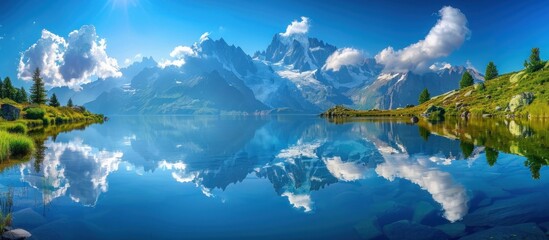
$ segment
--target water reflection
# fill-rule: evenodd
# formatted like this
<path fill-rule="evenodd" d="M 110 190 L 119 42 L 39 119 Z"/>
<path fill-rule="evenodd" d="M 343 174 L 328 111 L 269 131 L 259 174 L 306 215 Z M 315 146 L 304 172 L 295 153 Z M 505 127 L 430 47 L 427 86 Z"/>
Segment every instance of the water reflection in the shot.
<path fill-rule="evenodd" d="M 43 158 L 32 161 L 25 164 L 21 165 L 20 170 L 22 180 L 34 188 L 40 189 L 43 194 L 43 200 L 46 205 L 57 198 L 65 195 L 69 196 L 72 200 L 86 206 L 95 206 L 100 193 L 107 191 L 108 185 L 107 178 L 110 173 L 117 170 L 123 154 L 121 151 L 111 152 L 104 150 L 98 150 L 89 145 L 83 143 L 81 139 L 77 138 L 64 143 L 49 141 L 45 143 L 41 154 Z M 35 161 L 40 161 L 40 164 L 35 164 Z"/>
<path fill-rule="evenodd" d="M 20 168 L 22 180 L 42 192 L 45 204 L 64 196 L 85 206 L 95 206 L 101 193 L 108 192 L 108 176 L 117 171 L 122 161 L 143 172 L 168 171 L 173 180 L 185 184 L 194 184 L 205 197 L 215 197 L 217 191 L 224 191 L 231 185 L 236 185 L 252 176 L 268 181 L 278 196 L 287 199 L 289 205 L 304 212 L 314 212 L 316 200 L 313 193 L 338 182 L 358 182 L 370 178 L 381 177 L 391 182 L 400 179 L 413 183 L 432 198 L 433 203 L 438 204 L 444 218 L 451 222 L 460 221 L 468 212 L 471 198 L 465 186 L 446 167 L 463 159 L 471 161 L 484 155 L 490 167 L 496 163 L 500 151 L 527 156 L 526 166 L 532 169 L 533 178 L 538 178 L 541 166 L 547 165 L 547 156 L 542 147 L 546 146 L 547 133 L 531 126 L 520 125 L 519 121 L 510 121 L 480 124 L 448 120 L 437 124 L 420 122 L 418 126 L 392 122 L 378 122 L 368 120 L 343 124 L 332 124 L 314 117 L 306 118 L 279 117 L 275 119 L 246 117 L 115 117 L 106 125 L 82 132 L 82 139 L 70 133 L 45 141 L 33 161 L 23 164 Z"/>

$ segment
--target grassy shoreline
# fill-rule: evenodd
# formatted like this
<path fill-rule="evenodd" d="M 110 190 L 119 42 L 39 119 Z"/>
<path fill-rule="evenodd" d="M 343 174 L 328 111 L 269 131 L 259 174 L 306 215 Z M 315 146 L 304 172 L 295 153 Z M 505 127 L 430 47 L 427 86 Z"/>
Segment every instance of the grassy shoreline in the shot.
<path fill-rule="evenodd" d="M 104 118 L 103 114 L 94 114 L 81 107 L 54 107 L 46 105 L 40 105 L 24 103 L 23 104 L 17 103 L 9 99 L 0 99 L 0 105 L 8 104 L 17 107 L 20 111 L 20 115 L 18 119 L 13 121 L 8 121 L 0 117 L 0 164 L 14 160 L 28 159 L 34 152 L 36 148 L 36 142 L 45 140 L 44 136 L 54 135 L 72 129 L 84 127 L 90 124 L 103 122 Z"/>

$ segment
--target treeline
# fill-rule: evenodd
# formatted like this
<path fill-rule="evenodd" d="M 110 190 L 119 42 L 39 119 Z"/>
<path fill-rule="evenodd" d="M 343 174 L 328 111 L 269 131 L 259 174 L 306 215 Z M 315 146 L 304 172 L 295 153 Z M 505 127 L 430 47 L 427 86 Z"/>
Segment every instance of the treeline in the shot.
<path fill-rule="evenodd" d="M 48 100 L 43 79 L 41 77 L 40 69 L 38 68 L 34 71 L 33 78 L 33 84 L 31 88 L 30 97 L 24 87 L 18 88 L 13 86 L 10 78 L 8 76 L 2 81 L 0 77 L 0 99 L 6 98 L 14 101 L 18 103 L 47 104 L 54 107 L 58 107 L 61 106 L 55 94 L 53 94 Z M 67 107 L 73 107 L 72 99 L 69 99 L 67 103 Z"/>
<path fill-rule="evenodd" d="M 0 78 L 0 98 L 2 99 L 7 98 L 12 100 L 18 103 L 24 103 L 29 102 L 28 94 L 26 91 L 24 87 L 18 88 L 17 88 L 13 86 L 10 78 L 6 77 L 3 81 Z"/>

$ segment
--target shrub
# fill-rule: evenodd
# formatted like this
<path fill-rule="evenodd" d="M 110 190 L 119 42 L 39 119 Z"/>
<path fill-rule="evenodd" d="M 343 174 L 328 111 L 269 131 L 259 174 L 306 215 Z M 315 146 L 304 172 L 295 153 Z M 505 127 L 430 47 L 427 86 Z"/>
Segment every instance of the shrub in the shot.
<path fill-rule="evenodd" d="M 45 110 L 41 108 L 28 108 L 26 111 L 26 113 L 25 118 L 28 119 L 34 120 L 35 119 L 43 119 L 45 114 Z"/>
<path fill-rule="evenodd" d="M 19 157 L 27 155 L 31 153 L 34 149 L 34 144 L 31 138 L 24 135 L 7 133 L 9 132 L 0 131 L 0 162 L 8 159 L 11 157 Z"/>
<path fill-rule="evenodd" d="M 21 123 L 17 123 L 17 124 L 7 127 L 7 129 L 6 130 L 11 133 L 15 133 L 24 134 L 27 132 L 27 126 Z"/>

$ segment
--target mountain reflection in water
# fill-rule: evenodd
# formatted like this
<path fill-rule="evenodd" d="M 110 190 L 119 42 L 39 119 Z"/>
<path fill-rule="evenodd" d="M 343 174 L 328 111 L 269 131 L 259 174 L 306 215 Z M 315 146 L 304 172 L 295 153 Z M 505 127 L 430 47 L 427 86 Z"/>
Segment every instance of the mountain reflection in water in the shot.
<path fill-rule="evenodd" d="M 421 122 L 415 125 L 400 122 L 365 119 L 338 120 L 334 123 L 311 116 L 247 117 L 195 117 L 114 117 L 106 124 L 92 126 L 78 133 L 71 132 L 60 134 L 44 142 L 41 154 L 16 168 L 21 181 L 41 194 L 43 205 L 55 206 L 56 199 L 66 199 L 83 207 L 101 206 L 102 194 L 107 196 L 104 201 L 109 202 L 109 191 L 118 190 L 140 178 L 154 176 L 177 183 L 195 185 L 203 199 L 218 199 L 223 203 L 228 199 L 239 199 L 228 191 L 258 180 L 267 181 L 279 199 L 286 199 L 286 208 L 296 208 L 300 214 L 318 216 L 353 206 L 365 208 L 362 217 L 376 215 L 380 225 L 409 217 L 428 225 L 481 221 L 475 212 L 487 206 L 484 201 L 493 202 L 510 196 L 503 193 L 523 190 L 496 190 L 490 184 L 501 176 L 531 188 L 546 184 L 541 168 L 547 164 L 547 129 L 543 123 L 523 122 L 516 120 L 497 121 L 493 120 L 465 121 L 451 119 L 441 123 Z M 330 200 L 323 192 L 332 192 L 344 188 L 363 196 L 363 203 L 355 202 L 351 205 L 333 205 L 333 200 L 355 196 L 337 194 Z M 131 192 L 142 196 L 179 191 L 165 184 L 166 188 L 140 189 L 145 193 Z M 430 210 L 417 220 L 418 203 L 434 207 L 434 216 Z M 357 211 L 357 216 L 349 215 L 347 221 L 361 218 Z M 516 183 L 506 187 L 520 189 Z M 475 217 L 474 221 L 467 218 L 470 212 Z M 252 201 L 241 195 L 241 201 Z M 163 206 L 157 206 L 157 211 L 163 212 Z M 248 191 L 258 190 L 252 186 Z M 112 178 L 119 179 L 110 184 Z"/>

